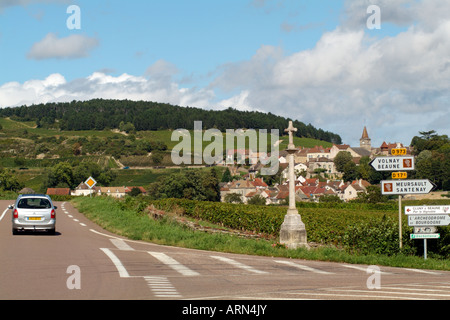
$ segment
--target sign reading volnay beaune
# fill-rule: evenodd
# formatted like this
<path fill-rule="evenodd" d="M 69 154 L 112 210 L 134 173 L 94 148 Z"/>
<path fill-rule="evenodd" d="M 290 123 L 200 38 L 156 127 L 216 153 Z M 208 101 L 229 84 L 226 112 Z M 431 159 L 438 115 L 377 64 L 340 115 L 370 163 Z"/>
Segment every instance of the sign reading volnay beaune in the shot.
<path fill-rule="evenodd" d="M 415 164 L 413 155 L 408 157 L 377 157 L 373 160 L 370 163 L 373 168 L 378 171 L 401 171 L 403 170 L 408 171 L 415 170 Z"/>

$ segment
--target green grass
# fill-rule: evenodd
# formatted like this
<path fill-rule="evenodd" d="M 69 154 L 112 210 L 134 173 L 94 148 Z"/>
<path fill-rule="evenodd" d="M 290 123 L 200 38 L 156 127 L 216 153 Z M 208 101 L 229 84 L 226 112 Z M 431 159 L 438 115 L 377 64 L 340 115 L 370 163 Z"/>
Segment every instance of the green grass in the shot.
<path fill-rule="evenodd" d="M 340 262 L 355 264 L 382 265 L 386 266 L 430 269 L 441 270 L 450 270 L 450 266 L 447 260 L 430 259 L 426 260 L 420 257 L 399 254 L 394 256 L 376 255 L 363 255 L 351 254 L 333 247 L 321 247 L 308 250 L 304 249 L 290 250 L 272 246 L 277 242 L 261 239 L 247 239 L 231 235 L 219 234 L 212 234 L 194 231 L 167 218 L 160 220 L 153 220 L 145 214 L 140 214 L 135 210 L 127 208 L 122 202 L 109 198 L 99 197 L 97 198 L 77 198 L 72 200 L 73 204 L 88 218 L 102 227 L 118 235 L 134 240 L 140 240 L 165 245 L 204 250 L 253 255 Z"/>

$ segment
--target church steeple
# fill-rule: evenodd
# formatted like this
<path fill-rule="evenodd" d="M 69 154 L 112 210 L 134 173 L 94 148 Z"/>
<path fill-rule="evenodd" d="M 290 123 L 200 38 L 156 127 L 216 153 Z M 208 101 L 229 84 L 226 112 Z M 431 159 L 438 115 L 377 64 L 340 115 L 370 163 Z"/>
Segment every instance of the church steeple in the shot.
<path fill-rule="evenodd" d="M 364 127 L 363 133 L 361 138 L 360 141 L 360 147 L 365 149 L 369 151 L 371 151 L 371 140 L 369 137 L 368 132 L 366 127 Z"/>

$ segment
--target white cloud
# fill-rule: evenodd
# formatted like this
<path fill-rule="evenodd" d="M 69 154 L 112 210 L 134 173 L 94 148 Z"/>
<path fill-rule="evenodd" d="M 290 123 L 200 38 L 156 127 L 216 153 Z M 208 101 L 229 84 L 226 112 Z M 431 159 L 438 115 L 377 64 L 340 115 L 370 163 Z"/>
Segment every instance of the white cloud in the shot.
<path fill-rule="evenodd" d="M 0 14 L 4 8 L 15 6 L 26 6 L 31 4 L 46 3 L 61 3 L 66 4 L 70 3 L 70 0 L 0 0 Z"/>
<path fill-rule="evenodd" d="M 413 14 L 414 24 L 400 11 L 388 13 L 389 1 L 380 1 L 383 17 L 399 24 L 412 23 L 409 28 L 395 36 L 380 38 L 371 38 L 364 28 L 349 28 L 353 21 L 324 34 L 314 48 L 285 56 L 280 48 L 263 46 L 250 60 L 222 66 L 220 75 L 213 84 L 215 88 L 236 93 L 225 102 L 245 102 L 246 108 L 259 109 L 297 119 L 340 134 L 347 143 L 357 144 L 365 124 L 370 128 L 375 146 L 385 139 L 392 142 L 396 140 L 409 144 L 412 137 L 422 130 L 435 129 L 441 134 L 450 134 L 448 121 L 442 121 L 442 117 L 448 114 L 450 99 L 450 17 L 445 17 L 444 12 L 450 12 L 450 4 L 436 1 L 418 2 L 406 6 L 406 1 L 400 0 L 394 2 Z M 362 13 L 366 14 L 366 1 L 349 1 L 346 5 L 357 4 L 348 8 L 348 12 L 363 8 Z M 440 22 L 433 21 L 433 16 Z"/>
<path fill-rule="evenodd" d="M 430 0 L 424 1 L 388 0 L 352 0 L 346 2 L 346 17 L 341 26 L 332 31 L 325 33 L 313 48 L 287 55 L 280 46 L 263 45 L 249 60 L 229 63 L 221 66 L 212 74 L 216 76 L 208 87 L 200 88 L 185 88 L 173 78 L 181 72 L 176 66 L 164 60 L 160 60 L 148 68 L 143 76 L 124 75 L 114 76 L 99 71 L 84 78 L 67 82 L 62 75 L 56 74 L 42 80 L 33 80 L 23 83 L 11 82 L 0 87 L 0 106 L 11 106 L 44 102 L 82 100 L 97 98 L 147 100 L 171 103 L 178 105 L 220 109 L 231 107 L 243 110 L 260 110 L 296 119 L 340 134 L 346 143 L 357 144 L 364 125 L 368 126 L 374 145 L 379 145 L 384 141 L 410 143 L 410 139 L 420 131 L 433 129 L 442 134 L 450 134 L 448 123 L 450 91 L 450 5 L 448 1 Z M 409 28 L 394 36 L 374 38 L 375 32 L 366 32 L 367 6 L 372 3 L 380 5 L 383 23 L 390 23 Z M 76 51 L 79 55 L 88 54 L 97 44 L 75 46 L 75 39 L 66 40 L 70 49 L 61 47 L 62 40 L 51 34 L 46 37 L 53 50 L 43 46 L 33 54 L 48 57 L 57 52 L 59 57 L 70 57 Z M 263 7 L 270 3 L 266 0 L 253 0 L 253 5 Z"/>
<path fill-rule="evenodd" d="M 186 106 L 208 107 L 211 101 L 215 98 L 214 94 L 211 90 L 182 88 L 177 83 L 171 83 L 168 85 L 162 86 L 158 81 L 144 77 L 125 74 L 116 77 L 100 72 L 96 72 L 87 77 L 67 82 L 63 76 L 59 74 L 53 74 L 45 79 L 41 79 L 31 80 L 24 83 L 12 82 L 0 86 L 0 107 L 27 105 L 51 102 L 69 102 L 73 100 L 78 100 L 83 101 L 97 98 L 114 99 L 145 100 L 150 101 L 165 102 L 177 105 Z"/>
<path fill-rule="evenodd" d="M 34 59 L 39 60 L 55 58 L 58 59 L 73 59 L 87 57 L 89 52 L 99 45 L 99 40 L 85 36 L 76 34 L 63 38 L 58 38 L 54 33 L 49 33 L 40 41 L 34 44 L 27 55 L 28 59 Z"/>

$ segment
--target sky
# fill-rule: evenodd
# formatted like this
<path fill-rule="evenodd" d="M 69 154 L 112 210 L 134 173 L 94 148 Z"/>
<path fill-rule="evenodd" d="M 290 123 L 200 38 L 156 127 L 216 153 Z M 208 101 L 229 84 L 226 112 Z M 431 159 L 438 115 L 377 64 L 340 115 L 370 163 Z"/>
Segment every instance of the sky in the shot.
<path fill-rule="evenodd" d="M 384 141 L 408 144 L 421 131 L 436 130 L 438 134 L 450 135 L 450 2 L 445 0 L 192 0 L 0 0 L 0 108 L 51 102 L 81 101 L 97 98 L 153 101 L 216 110 L 232 107 L 239 110 L 269 112 L 339 134 L 347 145 L 358 146 L 365 125 L 376 148 Z"/>

